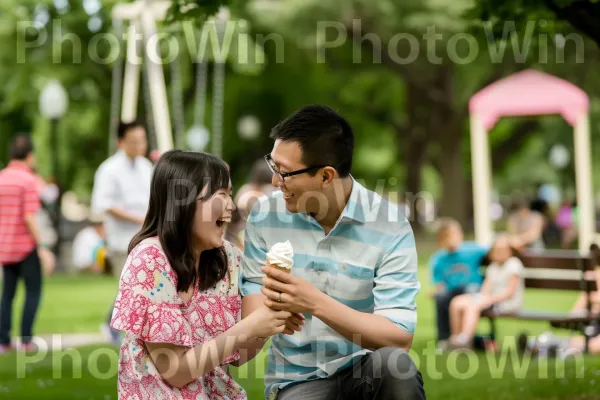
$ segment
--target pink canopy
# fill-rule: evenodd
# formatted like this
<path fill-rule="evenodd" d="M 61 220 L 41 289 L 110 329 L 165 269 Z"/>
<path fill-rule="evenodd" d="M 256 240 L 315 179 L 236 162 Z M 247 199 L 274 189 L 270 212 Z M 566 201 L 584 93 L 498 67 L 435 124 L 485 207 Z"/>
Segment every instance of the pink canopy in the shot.
<path fill-rule="evenodd" d="M 589 108 L 589 98 L 583 90 L 567 81 L 545 73 L 534 70 L 526 70 L 507 77 L 491 84 L 474 95 L 469 102 L 470 113 L 478 116 L 486 130 L 493 128 L 499 118 L 506 116 L 544 115 L 549 114 L 561 114 L 566 121 L 573 126 L 580 115 L 587 112 Z"/>

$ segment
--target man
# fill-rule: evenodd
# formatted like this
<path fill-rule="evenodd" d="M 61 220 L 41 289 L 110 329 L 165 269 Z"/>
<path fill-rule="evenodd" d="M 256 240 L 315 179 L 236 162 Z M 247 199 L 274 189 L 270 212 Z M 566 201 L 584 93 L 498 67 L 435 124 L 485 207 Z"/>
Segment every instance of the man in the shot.
<path fill-rule="evenodd" d="M 147 141 L 145 129 L 141 123 L 137 122 L 120 123 L 118 131 L 118 151 L 100 165 L 95 175 L 92 199 L 92 208 L 95 213 L 104 214 L 104 226 L 110 260 L 114 270 L 114 275 L 118 278 L 126 261 L 129 242 L 141 228 L 148 208 L 152 170 L 152 163 L 144 156 L 147 150 Z M 118 331 L 109 330 L 114 342 L 118 342 Z M 113 308 L 111 307 L 104 329 L 108 330 Z"/>
<path fill-rule="evenodd" d="M 267 397 L 283 400 L 356 398 L 365 399 L 425 399 L 422 377 L 406 352 L 410 348 L 416 324 L 415 297 L 421 287 L 417 279 L 417 257 L 412 229 L 398 208 L 362 186 L 350 176 L 354 145 L 353 131 L 347 121 L 329 107 L 314 105 L 302 108 L 274 128 L 271 135 L 275 142 L 272 152 L 265 157 L 273 172 L 273 183 L 281 190 L 270 197 L 258 200 L 248 220 L 245 235 L 245 257 L 242 286 L 244 316 L 264 304 L 274 309 L 303 314 L 306 319 L 304 328 L 292 336 L 280 335 L 273 337 L 265 380 Z M 292 275 L 264 266 L 266 254 L 274 243 L 290 240 L 295 251 Z M 302 321 L 294 320 L 290 325 L 299 325 Z"/>
<path fill-rule="evenodd" d="M 35 350 L 32 340 L 33 335 L 32 330 L 40 301 L 42 282 L 42 261 L 46 269 L 53 270 L 54 256 L 48 249 L 40 245 L 40 234 L 36 215 L 41 207 L 38 191 L 38 180 L 33 171 L 35 167 L 35 158 L 32 142 L 27 136 L 19 135 L 13 141 L 10 147 L 10 164 L 0 172 L 0 265 L 3 265 L 3 287 L 0 311 L 0 354 L 12 350 L 11 339 L 12 306 L 19 278 L 25 280 L 26 296 L 22 318 L 21 329 L 22 349 L 26 351 Z"/>

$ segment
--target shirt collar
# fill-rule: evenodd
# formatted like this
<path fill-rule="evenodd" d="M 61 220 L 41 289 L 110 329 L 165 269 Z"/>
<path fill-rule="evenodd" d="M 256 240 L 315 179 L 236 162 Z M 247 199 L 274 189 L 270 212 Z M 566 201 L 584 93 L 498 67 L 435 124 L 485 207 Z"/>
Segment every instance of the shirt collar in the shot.
<path fill-rule="evenodd" d="M 368 201 L 368 193 L 367 189 L 359 183 L 351 176 L 352 182 L 352 190 L 348 202 L 347 202 L 341 215 L 339 221 L 354 221 L 360 223 L 365 223 L 366 220 L 363 205 L 359 204 L 363 199 Z M 300 214 L 307 220 L 313 223 L 317 223 L 311 215 L 312 214 L 304 213 Z"/>
<path fill-rule="evenodd" d="M 33 173 L 32 169 L 28 166 L 25 162 L 17 160 L 13 160 L 11 161 L 10 161 L 7 167 L 8 168 L 22 170 L 31 173 Z"/>
<path fill-rule="evenodd" d="M 116 151 L 116 156 L 127 162 L 127 163 L 133 167 L 135 167 L 137 166 L 137 162 L 139 157 L 137 157 L 133 160 L 126 154 L 124 150 L 120 149 Z"/>
<path fill-rule="evenodd" d="M 365 214 L 364 209 L 365 205 L 361 203 L 364 201 L 369 201 L 368 192 L 366 188 L 359 183 L 351 176 L 352 182 L 352 190 L 348 201 L 345 207 L 341 217 L 342 220 L 348 220 L 355 221 L 361 223 L 365 223 Z"/>

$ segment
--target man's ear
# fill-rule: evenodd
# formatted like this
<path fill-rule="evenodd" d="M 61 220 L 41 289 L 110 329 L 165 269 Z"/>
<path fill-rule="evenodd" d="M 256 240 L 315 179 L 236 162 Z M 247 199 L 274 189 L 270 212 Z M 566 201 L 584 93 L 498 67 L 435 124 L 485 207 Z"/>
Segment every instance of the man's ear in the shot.
<path fill-rule="evenodd" d="M 323 186 L 327 186 L 333 183 L 337 174 L 337 171 L 333 168 L 328 166 L 323 168 L 322 177 L 322 182 Z"/>

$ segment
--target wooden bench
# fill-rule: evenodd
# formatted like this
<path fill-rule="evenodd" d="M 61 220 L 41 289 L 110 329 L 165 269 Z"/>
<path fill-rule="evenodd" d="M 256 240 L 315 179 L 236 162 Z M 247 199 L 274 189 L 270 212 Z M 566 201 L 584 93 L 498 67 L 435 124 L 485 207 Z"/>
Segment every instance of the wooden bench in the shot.
<path fill-rule="evenodd" d="M 510 318 L 524 320 L 547 321 L 554 327 L 577 330 L 583 333 L 586 338 L 586 344 L 585 351 L 588 352 L 588 344 L 592 331 L 592 322 L 600 322 L 600 314 L 591 314 L 590 292 L 598 290 L 594 273 L 600 259 L 598 252 L 595 248 L 586 256 L 581 256 L 578 251 L 564 250 L 529 251 L 521 253 L 519 257 L 522 261 L 525 268 L 525 278 L 524 283 L 526 288 L 583 292 L 587 293 L 587 309 L 580 312 L 556 312 L 540 310 L 531 310 L 525 309 L 514 313 L 484 312 L 482 315 L 490 319 L 492 334 L 495 338 L 496 328 L 495 320 L 503 318 Z"/>

